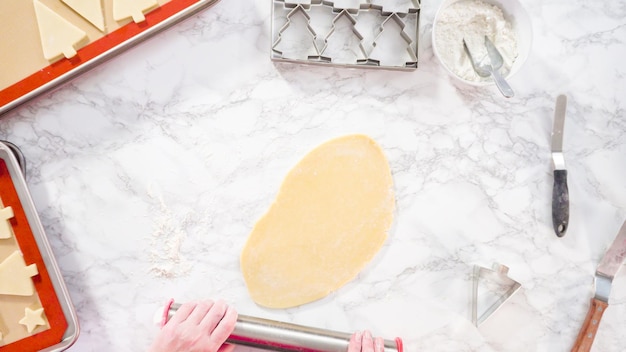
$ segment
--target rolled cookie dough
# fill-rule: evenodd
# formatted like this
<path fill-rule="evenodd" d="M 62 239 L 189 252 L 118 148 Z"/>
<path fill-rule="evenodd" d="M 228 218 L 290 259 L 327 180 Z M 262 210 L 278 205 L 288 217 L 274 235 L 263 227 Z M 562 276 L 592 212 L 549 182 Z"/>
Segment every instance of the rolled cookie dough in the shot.
<path fill-rule="evenodd" d="M 76 48 L 85 42 L 88 38 L 86 32 L 71 23 L 38 0 L 33 1 L 40 34 L 43 51 L 45 59 L 53 61 L 62 55 L 69 59 L 77 55 Z"/>
<path fill-rule="evenodd" d="M 361 135 L 351 135 L 332 140 L 316 148 L 303 158 L 287 175 L 274 202 L 264 216 L 256 223 L 241 254 L 241 269 L 251 297 L 258 304 L 272 308 L 285 308 L 297 306 L 320 299 L 352 280 L 380 249 L 384 242 L 393 219 L 394 203 L 393 183 L 389 166 L 381 149 L 371 138 Z"/>
<path fill-rule="evenodd" d="M 34 329 L 38 326 L 45 326 L 46 322 L 43 318 L 44 308 L 39 308 L 34 310 L 27 307 L 25 310 L 25 314 L 23 318 L 18 323 L 24 325 L 29 333 L 32 333 Z"/>
<path fill-rule="evenodd" d="M 155 0 L 113 0 L 113 16 L 114 20 L 119 21 L 123 20 L 129 17 L 132 17 L 134 22 L 139 23 L 145 21 L 144 13 L 158 6 L 158 2 Z"/>
<path fill-rule="evenodd" d="M 35 290 L 31 277 L 39 274 L 35 263 L 27 266 L 20 252 L 16 250 L 7 258 L 0 263 L 0 295 L 7 295 L 30 296 L 34 294 Z"/>
<path fill-rule="evenodd" d="M 11 228 L 10 219 L 14 217 L 14 213 L 12 207 L 5 207 L 4 209 L 0 203 L 0 239 L 7 239 L 12 236 L 12 232 Z M 0 202 L 1 204 L 1 199 Z"/>
<path fill-rule="evenodd" d="M 105 23 L 101 0 L 62 0 L 62 1 L 101 31 L 104 32 L 105 28 Z"/>

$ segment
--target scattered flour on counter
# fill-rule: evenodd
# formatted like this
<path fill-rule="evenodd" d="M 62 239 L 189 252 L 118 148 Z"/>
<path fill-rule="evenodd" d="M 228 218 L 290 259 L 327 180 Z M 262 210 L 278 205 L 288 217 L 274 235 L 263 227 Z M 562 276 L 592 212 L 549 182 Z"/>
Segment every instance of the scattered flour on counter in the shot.
<path fill-rule="evenodd" d="M 150 244 L 150 258 L 151 265 L 150 270 L 155 276 L 165 278 L 173 278 L 182 276 L 188 274 L 191 269 L 191 265 L 181 254 L 181 247 L 186 234 L 184 229 L 191 221 L 189 213 L 180 221 L 175 221 L 172 211 L 166 206 L 161 196 L 154 196 L 152 191 L 148 189 L 148 197 L 159 202 L 159 210 L 151 212 L 155 220 L 155 228 L 152 234 Z"/>
<path fill-rule="evenodd" d="M 434 42 L 438 55 L 448 69 L 460 77 L 470 81 L 492 80 L 488 78 L 479 77 L 473 69 L 471 63 L 464 50 L 463 43 L 464 38 L 473 55 L 479 59 L 487 55 L 486 49 L 484 45 L 484 38 L 486 34 L 503 56 L 504 63 L 500 73 L 506 77 L 518 54 L 516 35 L 511 25 L 504 17 L 502 10 L 498 7 L 479 0 L 464 0 L 454 3 L 442 10 L 435 25 L 435 37 Z"/>

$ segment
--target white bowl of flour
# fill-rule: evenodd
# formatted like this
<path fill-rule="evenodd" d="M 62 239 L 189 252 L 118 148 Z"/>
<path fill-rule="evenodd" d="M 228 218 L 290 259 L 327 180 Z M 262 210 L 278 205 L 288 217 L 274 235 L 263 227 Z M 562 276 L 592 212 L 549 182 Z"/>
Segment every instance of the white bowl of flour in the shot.
<path fill-rule="evenodd" d="M 484 45 L 484 35 L 490 39 L 503 56 L 504 63 L 499 72 L 506 78 L 510 77 L 517 72 L 526 60 L 531 50 L 532 36 L 532 26 L 529 16 L 521 4 L 516 0 L 444 0 L 435 16 L 432 32 L 432 44 L 435 55 L 447 71 L 453 76 L 468 84 L 480 86 L 489 85 L 494 83 L 491 77 L 480 77 L 473 69 L 470 61 L 463 48 L 463 38 L 467 42 L 472 54 L 479 58 L 486 55 L 486 49 Z"/>

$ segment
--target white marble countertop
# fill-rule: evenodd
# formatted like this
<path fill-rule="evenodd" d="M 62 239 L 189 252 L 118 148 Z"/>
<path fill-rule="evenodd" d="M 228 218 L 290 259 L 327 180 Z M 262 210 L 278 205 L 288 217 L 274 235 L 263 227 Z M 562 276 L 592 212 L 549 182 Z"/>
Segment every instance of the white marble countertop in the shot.
<path fill-rule="evenodd" d="M 411 72 L 346 69 L 270 62 L 269 57 L 270 1 L 224 1 L 53 91 L 0 117 L 0 137 L 20 146 L 28 161 L 27 182 L 78 313 L 82 333 L 71 351 L 144 351 L 158 330 L 150 324 L 154 310 L 170 296 L 179 301 L 222 297 L 243 314 L 348 332 L 366 328 L 386 338 L 403 337 L 407 351 L 570 351 L 592 298 L 594 269 L 626 217 L 626 67 L 626 8 L 619 2 L 557 1 L 523 0 L 533 22 L 534 45 L 525 67 L 510 80 L 518 95 L 506 101 L 493 87 L 477 88 L 455 83 L 434 58 L 428 35 L 439 0 L 422 2 L 419 70 Z M 293 309 L 269 310 L 253 304 L 239 270 L 239 255 L 253 225 L 269 206 L 288 170 L 313 147 L 334 137 L 353 133 L 367 133 L 383 147 L 392 168 L 397 200 L 395 223 L 383 249 L 357 278 L 325 299 Z M 555 99 L 560 92 L 569 95 L 564 147 L 569 173 L 571 223 L 566 237 L 556 238 L 551 225 L 552 174 L 550 140 Z M 490 266 L 494 261 L 507 265 L 522 288 L 478 329 L 470 322 L 471 276 L 473 265 Z M 615 278 L 609 305 L 594 345 L 593 351 L 622 351 L 626 343 L 626 269 Z"/>

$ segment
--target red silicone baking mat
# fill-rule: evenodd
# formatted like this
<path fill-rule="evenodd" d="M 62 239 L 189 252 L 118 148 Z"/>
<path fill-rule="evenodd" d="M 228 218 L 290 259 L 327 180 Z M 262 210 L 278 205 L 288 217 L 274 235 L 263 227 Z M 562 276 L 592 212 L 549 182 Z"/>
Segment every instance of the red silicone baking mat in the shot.
<path fill-rule="evenodd" d="M 35 264 L 37 268 L 38 274 L 32 277 L 35 289 L 50 328 L 43 331 L 0 347 L 0 352 L 13 352 L 36 351 L 60 343 L 68 326 L 56 293 L 53 286 L 45 264 L 28 222 L 27 218 L 4 160 L 0 158 L 0 196 L 4 207 L 10 206 L 13 210 L 14 216 L 9 220 L 26 265 Z M 5 321 L 5 325 L 9 323 Z"/>
<path fill-rule="evenodd" d="M 0 115 L 38 95 L 55 87 L 166 28 L 214 4 L 218 0 L 158 0 L 158 5 L 145 13 L 145 20 L 137 23 L 130 18 L 122 21 L 114 21 L 112 15 L 112 3 L 119 0 L 102 0 L 102 7 L 107 27 L 104 32 L 100 31 L 66 5 L 62 0 L 2 0 L 0 4 L 0 47 Z M 66 20 L 87 33 L 87 44 L 79 48 L 76 55 L 68 59 L 63 57 L 55 61 L 48 61 L 43 56 L 43 50 L 33 3 L 38 1 Z"/>

